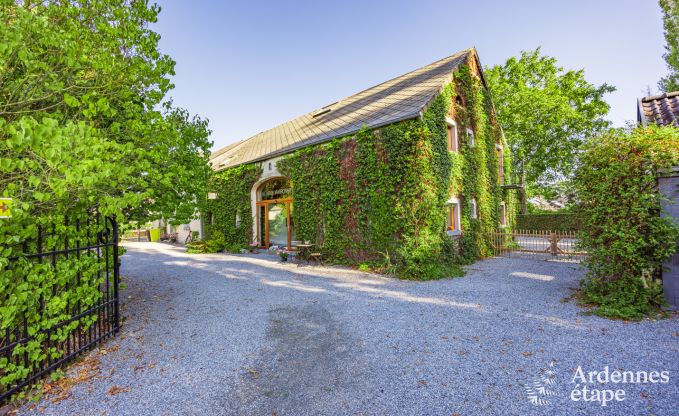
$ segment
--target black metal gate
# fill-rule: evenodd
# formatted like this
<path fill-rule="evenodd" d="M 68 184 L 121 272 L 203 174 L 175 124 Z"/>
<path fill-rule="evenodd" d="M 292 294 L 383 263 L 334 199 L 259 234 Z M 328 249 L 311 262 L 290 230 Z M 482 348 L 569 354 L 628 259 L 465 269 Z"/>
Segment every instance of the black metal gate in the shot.
<path fill-rule="evenodd" d="M 78 218 L 62 218 L 50 224 L 34 227 L 34 233 L 14 247 L 5 267 L 0 267 L 0 272 L 9 278 L 5 281 L 10 282 L 6 293 L 0 293 L 0 301 L 13 305 L 14 315 L 4 319 L 0 334 L 0 377 L 6 379 L 0 386 L 0 404 L 24 387 L 36 381 L 117 332 L 120 326 L 118 241 L 118 228 L 115 220 L 98 214 L 89 214 Z M 34 296 L 26 296 L 32 289 Z"/>

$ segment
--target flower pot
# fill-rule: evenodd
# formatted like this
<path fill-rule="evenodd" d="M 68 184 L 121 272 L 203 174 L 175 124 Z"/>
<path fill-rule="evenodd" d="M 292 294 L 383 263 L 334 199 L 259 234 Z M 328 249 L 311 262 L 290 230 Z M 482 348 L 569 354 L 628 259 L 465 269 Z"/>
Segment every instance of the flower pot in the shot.
<path fill-rule="evenodd" d="M 153 242 L 159 242 L 160 240 L 160 229 L 158 228 L 154 228 L 150 229 L 150 240 Z"/>

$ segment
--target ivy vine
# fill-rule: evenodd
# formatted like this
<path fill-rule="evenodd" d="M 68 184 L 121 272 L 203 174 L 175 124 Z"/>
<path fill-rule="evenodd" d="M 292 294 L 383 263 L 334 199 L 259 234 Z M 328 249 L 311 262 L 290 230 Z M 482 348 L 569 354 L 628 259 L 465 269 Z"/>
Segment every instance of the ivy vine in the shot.
<path fill-rule="evenodd" d="M 220 241 L 221 247 L 216 247 L 220 250 L 225 248 L 230 251 L 236 251 L 247 246 L 253 239 L 252 231 L 253 219 L 251 212 L 251 190 L 261 174 L 262 170 L 257 164 L 247 164 L 217 172 L 211 176 L 208 188 L 213 191 L 207 198 L 199 203 L 199 207 L 203 221 L 206 240 Z"/>

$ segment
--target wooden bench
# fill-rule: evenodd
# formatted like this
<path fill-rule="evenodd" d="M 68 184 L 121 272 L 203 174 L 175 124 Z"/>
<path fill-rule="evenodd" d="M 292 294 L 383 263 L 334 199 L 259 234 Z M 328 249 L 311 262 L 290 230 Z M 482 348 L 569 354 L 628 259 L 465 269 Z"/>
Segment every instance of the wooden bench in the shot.
<path fill-rule="evenodd" d="M 176 233 L 170 233 L 160 236 L 160 240 L 161 242 L 168 241 L 166 242 L 176 243 L 178 238 L 178 234 Z"/>
<path fill-rule="evenodd" d="M 314 261 L 318 264 L 321 265 L 323 265 L 322 258 L 322 254 L 318 252 L 311 252 L 313 253 L 309 253 L 309 261 L 313 260 Z"/>

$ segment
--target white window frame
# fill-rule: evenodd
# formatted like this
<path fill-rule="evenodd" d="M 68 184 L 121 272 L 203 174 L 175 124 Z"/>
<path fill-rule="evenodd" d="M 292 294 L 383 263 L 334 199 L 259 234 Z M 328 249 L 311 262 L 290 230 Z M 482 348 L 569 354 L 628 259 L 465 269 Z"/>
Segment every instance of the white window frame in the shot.
<path fill-rule="evenodd" d="M 504 150 L 502 145 L 496 143 L 495 147 L 498 152 L 498 183 L 499 185 L 503 185 L 505 184 L 504 177 Z"/>
<path fill-rule="evenodd" d="M 447 130 L 452 128 L 453 134 L 454 145 L 452 149 L 451 148 L 448 136 L 448 131 L 446 131 L 446 137 L 447 145 L 449 152 L 459 152 L 459 139 L 458 134 L 457 123 L 451 117 L 446 117 Z"/>
<path fill-rule="evenodd" d="M 475 141 L 475 137 L 474 132 L 471 128 L 467 128 L 466 130 L 467 138 L 467 142 L 469 147 L 474 147 Z"/>
<path fill-rule="evenodd" d="M 503 200 L 500 205 L 500 217 L 499 222 L 500 227 L 503 228 L 507 227 L 507 215 L 506 204 Z"/>
<path fill-rule="evenodd" d="M 478 219 L 477 201 L 476 200 L 475 198 L 472 198 L 470 203 L 471 205 L 471 218 L 474 219 Z"/>
<path fill-rule="evenodd" d="M 461 212 L 460 199 L 456 197 L 452 197 L 447 201 L 446 210 L 447 219 L 446 220 L 446 231 L 448 235 L 459 235 L 462 233 L 461 222 Z M 449 229 L 451 225 L 449 220 L 450 216 L 450 210 L 452 206 L 453 211 L 453 215 L 455 226 L 453 229 Z"/>

